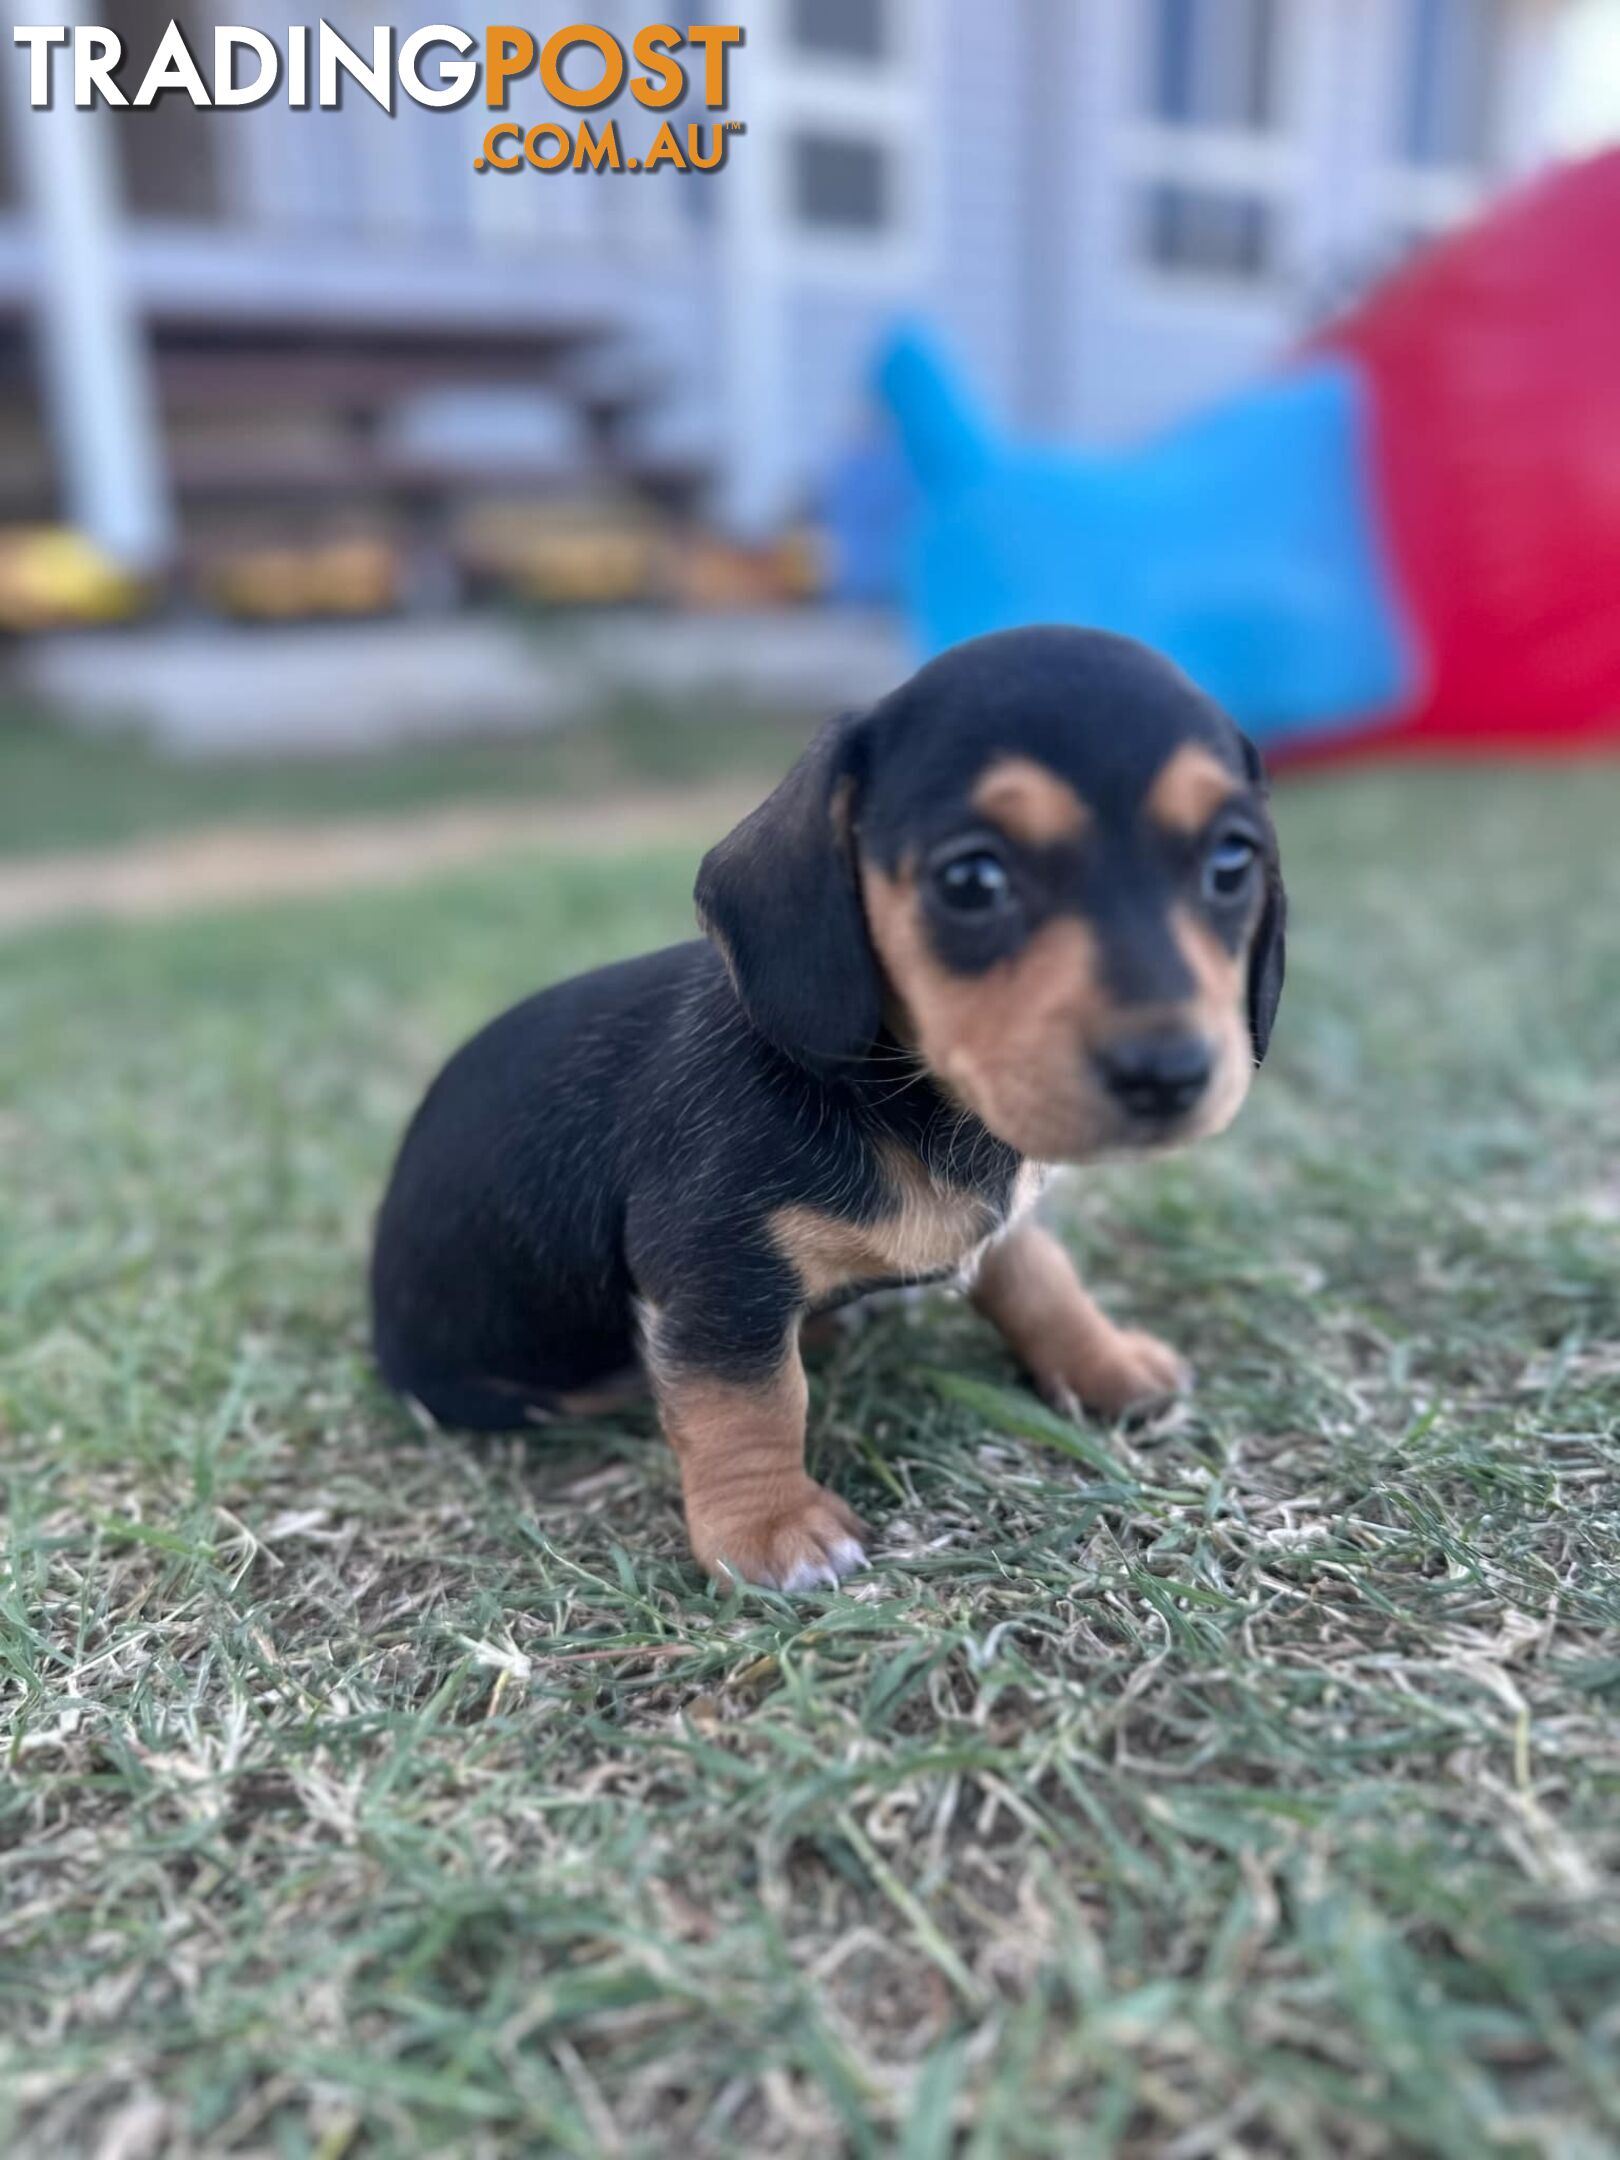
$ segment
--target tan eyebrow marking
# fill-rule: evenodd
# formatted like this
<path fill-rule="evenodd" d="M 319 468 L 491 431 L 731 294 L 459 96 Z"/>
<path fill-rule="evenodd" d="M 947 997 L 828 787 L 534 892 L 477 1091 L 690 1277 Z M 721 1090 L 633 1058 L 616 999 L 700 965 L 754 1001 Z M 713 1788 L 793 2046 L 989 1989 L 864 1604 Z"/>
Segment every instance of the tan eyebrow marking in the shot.
<path fill-rule="evenodd" d="M 1146 795 L 1147 813 L 1162 827 L 1188 834 L 1200 833 L 1219 806 L 1239 793 L 1242 785 L 1238 777 L 1205 747 L 1188 742 L 1177 749 L 1159 770 Z"/>
<path fill-rule="evenodd" d="M 1079 835 L 1090 821 L 1090 809 L 1070 785 L 1037 761 L 1023 756 L 1005 756 L 989 766 L 970 797 L 976 811 L 995 822 L 1011 839 L 1032 846 L 1044 846 Z"/>

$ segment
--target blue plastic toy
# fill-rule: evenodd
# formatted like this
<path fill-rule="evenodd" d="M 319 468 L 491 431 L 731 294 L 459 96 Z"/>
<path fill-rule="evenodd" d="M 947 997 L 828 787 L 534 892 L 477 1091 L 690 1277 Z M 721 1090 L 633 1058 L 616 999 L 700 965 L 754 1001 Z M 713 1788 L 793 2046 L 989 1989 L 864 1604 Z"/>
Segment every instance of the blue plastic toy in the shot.
<path fill-rule="evenodd" d="M 1417 667 L 1383 563 L 1368 498 L 1365 394 L 1351 366 L 1331 357 L 1259 383 L 1142 449 L 1098 456 L 1011 442 L 996 432 L 925 332 L 906 329 L 882 358 L 878 381 L 920 496 L 906 571 L 911 609 L 924 646 L 934 652 L 974 634 L 1036 621 L 1074 621 L 1134 636 L 1167 653 L 1258 737 L 1341 725 L 1345 715 L 1393 709 L 1412 691 Z"/>
<path fill-rule="evenodd" d="M 926 336 L 906 332 L 889 349 L 879 379 L 920 498 L 905 551 L 918 639 L 933 650 L 978 632 L 1039 620 L 1074 621 L 1132 634 L 1170 653 L 1277 756 L 1317 759 L 1376 754 L 1554 755 L 1620 749 L 1620 279 L 1593 270 L 1611 262 L 1620 221 L 1620 152 L 1555 167 L 1468 226 L 1423 250 L 1274 371 L 1195 421 L 1132 453 L 1089 456 L 1006 441 L 979 413 Z"/>

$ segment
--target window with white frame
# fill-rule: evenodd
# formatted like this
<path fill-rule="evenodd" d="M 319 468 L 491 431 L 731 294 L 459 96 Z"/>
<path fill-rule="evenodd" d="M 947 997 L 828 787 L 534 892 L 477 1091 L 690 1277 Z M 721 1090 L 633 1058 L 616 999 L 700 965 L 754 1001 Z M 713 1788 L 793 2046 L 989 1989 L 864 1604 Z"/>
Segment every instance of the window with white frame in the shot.
<path fill-rule="evenodd" d="M 791 0 L 789 23 L 792 42 L 799 51 L 814 56 L 861 61 L 881 61 L 887 54 L 886 0 Z"/>
<path fill-rule="evenodd" d="M 1238 286 L 1256 285 L 1276 274 L 1285 202 L 1291 176 L 1288 147 L 1283 137 L 1286 0 L 1139 0 L 1139 76 L 1125 145 L 1131 178 L 1130 251 L 1151 273 Z"/>
<path fill-rule="evenodd" d="M 1391 248 L 1402 254 L 1465 218 L 1477 208 L 1495 158 L 1507 22 L 1505 0 L 1384 0 L 1383 35 L 1385 93 L 1378 186 L 1382 229 Z"/>
<path fill-rule="evenodd" d="M 795 212 L 803 227 L 841 234 L 866 234 L 883 231 L 891 215 L 888 154 L 883 144 L 865 137 L 806 129 L 795 137 L 792 148 L 792 181 Z"/>
<path fill-rule="evenodd" d="M 1146 109 L 1152 117 L 1168 123 L 1209 128 L 1266 129 L 1275 123 L 1278 99 L 1278 0 L 1146 0 L 1148 18 Z"/>
<path fill-rule="evenodd" d="M 892 283 L 914 276 L 931 231 L 928 167 L 913 148 L 927 131 L 940 0 L 772 0 L 779 15 L 779 62 L 772 84 L 773 120 L 782 154 L 780 201 L 796 275 Z"/>
<path fill-rule="evenodd" d="M 1244 281 L 1262 279 L 1272 266 L 1274 246 L 1273 206 L 1255 192 L 1157 182 L 1143 189 L 1139 212 L 1144 252 L 1155 267 Z"/>
<path fill-rule="evenodd" d="M 1404 0 L 1398 62 L 1400 73 L 1396 149 L 1398 162 L 1422 169 L 1483 167 L 1491 156 L 1503 24 L 1501 0 Z"/>

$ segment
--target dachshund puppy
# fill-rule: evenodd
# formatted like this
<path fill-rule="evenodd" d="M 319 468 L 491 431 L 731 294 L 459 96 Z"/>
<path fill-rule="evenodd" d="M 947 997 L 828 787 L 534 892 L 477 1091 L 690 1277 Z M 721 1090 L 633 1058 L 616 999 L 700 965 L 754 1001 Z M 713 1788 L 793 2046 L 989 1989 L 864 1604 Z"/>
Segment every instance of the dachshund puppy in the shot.
<path fill-rule="evenodd" d="M 1223 713 L 1167 662 L 1123 638 L 1055 626 L 994 634 L 945 653 L 872 709 L 829 723 L 777 790 L 704 858 L 695 892 L 705 938 L 564 982 L 518 1005 L 461 1049 L 430 1089 L 406 1136 L 378 1222 L 373 1268 L 376 1355 L 386 1379 L 446 1426 L 501 1430 L 604 1404 L 641 1368 L 679 1462 L 692 1551 L 708 1571 L 796 1592 L 865 1564 L 861 1527 L 846 1504 L 804 1472 L 803 1317 L 880 1286 L 956 1277 L 1050 1401 L 1113 1418 L 1186 1385 L 1181 1361 L 1153 1336 L 1117 1329 L 1082 1289 L 1065 1251 L 1029 1212 L 1049 1166 L 1162 1149 L 1222 1130 L 1236 1114 L 1267 1044 L 1283 981 L 1285 903 L 1258 756 Z"/>

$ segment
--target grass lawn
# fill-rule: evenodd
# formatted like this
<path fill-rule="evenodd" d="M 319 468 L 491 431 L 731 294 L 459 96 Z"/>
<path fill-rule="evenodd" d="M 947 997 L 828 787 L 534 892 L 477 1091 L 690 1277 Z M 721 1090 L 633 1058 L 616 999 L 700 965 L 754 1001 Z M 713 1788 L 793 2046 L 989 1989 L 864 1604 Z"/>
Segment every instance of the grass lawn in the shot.
<path fill-rule="evenodd" d="M 1279 802 L 1295 910 L 1292 970 L 1272 1058 L 1234 1135 L 1164 1167 L 1084 1176 L 1062 1203 L 1093 1281 L 1119 1314 L 1171 1334 L 1204 1376 L 1194 1403 L 1143 1435 L 1079 1432 L 1041 1413 L 985 1330 L 947 1299 L 877 1315 L 813 1364 L 813 1463 L 874 1525 L 878 1564 L 837 1596 L 719 1598 L 685 1562 L 672 1465 L 643 1420 L 484 1448 L 421 1434 L 367 1373 L 360 1282 L 367 1221 L 399 1124 L 441 1053 L 498 1004 L 546 977 L 686 931 L 692 852 L 633 862 L 506 863 L 438 887 L 145 930 L 52 932 L 8 949 L 0 966 L 0 1470 L 7 1509 L 0 1586 L 0 2147 L 10 2153 L 890 2155 L 1536 2155 L 1599 2160 L 1620 2127 L 1620 772 L 1382 775 L 1296 787 Z"/>
<path fill-rule="evenodd" d="M 390 747 L 375 752 L 275 760 L 235 757 L 176 759 L 153 750 L 138 734 L 80 732 L 22 704 L 0 701 L 0 860 L 47 850 L 106 847 L 160 833 L 218 824 L 327 820 L 431 810 L 471 802 L 599 796 L 621 787 L 663 786 L 755 771 L 768 781 L 789 763 L 810 725 L 801 716 L 763 722 L 759 713 L 710 701 L 697 708 L 624 700 L 603 710 L 590 723 L 526 735 Z"/>

